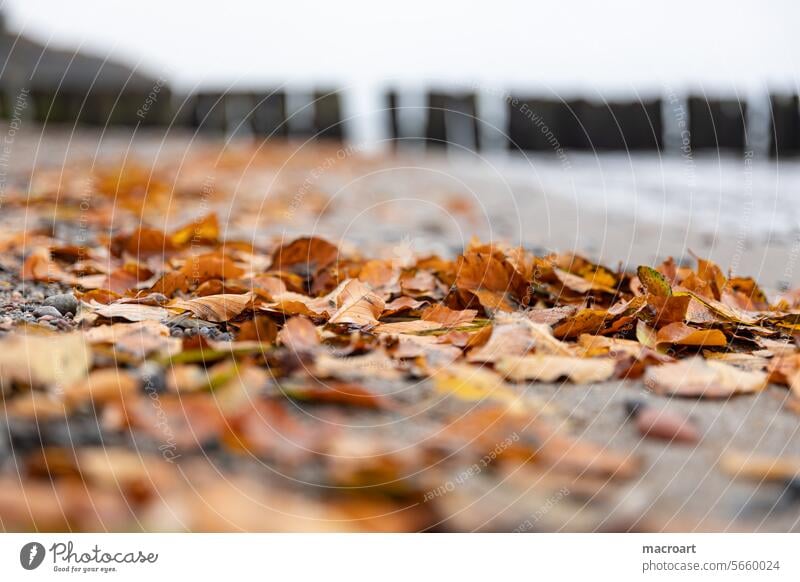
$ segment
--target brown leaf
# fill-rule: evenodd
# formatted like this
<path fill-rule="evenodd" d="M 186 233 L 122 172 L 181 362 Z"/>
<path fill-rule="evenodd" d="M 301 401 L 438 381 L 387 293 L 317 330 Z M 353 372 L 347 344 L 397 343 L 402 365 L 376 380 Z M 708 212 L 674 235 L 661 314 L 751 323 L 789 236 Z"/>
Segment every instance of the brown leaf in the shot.
<path fill-rule="evenodd" d="M 123 400 L 130 397 L 138 392 L 139 383 L 133 376 L 124 370 L 113 368 L 109 368 L 94 371 L 87 377 L 65 387 L 63 396 L 66 404 L 71 408 L 91 401 L 94 405 L 103 405 L 110 402 Z"/>
<path fill-rule="evenodd" d="M 437 304 L 426 308 L 421 314 L 421 320 L 430 321 L 441 323 L 445 327 L 455 327 L 469 323 L 473 321 L 477 314 L 477 310 L 463 310 L 459 311 L 453 310 L 441 304 Z"/>
<path fill-rule="evenodd" d="M 784 482 L 797 477 L 800 473 L 800 457 L 794 456 L 771 457 L 755 454 L 733 451 L 724 453 L 720 460 L 720 468 L 726 473 L 736 478 L 743 478 L 758 481 L 777 481 Z"/>
<path fill-rule="evenodd" d="M 237 336 L 237 340 L 242 341 L 257 341 L 263 343 L 272 343 L 276 340 L 278 331 L 277 325 L 271 318 L 263 316 L 255 316 L 253 320 L 246 321 L 240 327 Z"/>
<path fill-rule="evenodd" d="M 599 333 L 614 317 L 609 315 L 606 310 L 598 309 L 583 309 L 575 315 L 565 320 L 552 331 L 557 338 L 565 339 L 577 337 L 585 333 Z"/>
<path fill-rule="evenodd" d="M 382 350 L 374 350 L 363 355 L 339 358 L 331 356 L 324 352 L 319 354 L 314 363 L 315 376 L 322 378 L 337 378 L 343 380 L 387 379 L 399 379 L 402 375 L 398 369 L 398 363 Z"/>
<path fill-rule="evenodd" d="M 281 330 L 277 333 L 277 338 L 280 343 L 286 346 L 295 353 L 304 353 L 311 352 L 320 345 L 320 339 L 316 328 L 310 320 L 302 316 L 296 316 L 289 319 Z"/>
<path fill-rule="evenodd" d="M 195 285 L 210 279 L 234 279 L 240 277 L 244 274 L 244 270 L 239 267 L 228 257 L 217 253 L 211 253 L 197 256 L 192 256 L 187 259 L 180 271 L 187 279 L 190 283 Z"/>
<path fill-rule="evenodd" d="M 187 277 L 185 274 L 179 271 L 168 271 L 161 276 L 153 285 L 150 289 L 151 292 L 160 293 L 171 299 L 176 292 L 187 292 L 189 288 Z"/>
<path fill-rule="evenodd" d="M 28 256 L 23 264 L 20 274 L 20 278 L 24 281 L 61 282 L 69 283 L 74 282 L 74 278 L 69 275 L 55 262 L 51 259 L 49 250 L 45 248 L 35 248 Z"/>
<path fill-rule="evenodd" d="M 693 444 L 700 440 L 700 433 L 691 420 L 685 418 L 673 412 L 647 407 L 636 414 L 635 422 L 637 430 L 644 436 L 682 443 Z"/>
<path fill-rule="evenodd" d="M 785 385 L 789 387 L 795 396 L 800 398 L 800 354 L 794 353 L 781 355 L 771 360 L 768 368 L 771 381 Z"/>
<path fill-rule="evenodd" d="M 209 243 L 215 243 L 218 241 L 220 232 L 217 216 L 214 212 L 198 219 L 175 231 L 170 238 L 172 244 L 179 247 L 191 242 L 194 244 Z"/>
<path fill-rule="evenodd" d="M 576 306 L 568 305 L 542 309 L 530 309 L 525 311 L 525 315 L 533 322 L 553 326 L 561 322 L 565 319 L 575 314 L 578 309 Z"/>
<path fill-rule="evenodd" d="M 224 322 L 235 318 L 248 308 L 252 308 L 254 295 L 250 293 L 244 294 L 229 294 L 211 295 L 199 298 L 186 300 L 177 299 L 170 303 L 169 307 L 191 312 L 197 317 L 204 320 L 214 322 Z"/>
<path fill-rule="evenodd" d="M 152 320 L 145 320 L 140 322 L 128 323 L 119 323 L 94 327 L 84 332 L 85 340 L 91 344 L 105 343 L 113 345 L 115 349 L 141 359 L 151 354 L 171 355 L 180 350 L 180 339 L 170 337 L 170 330 L 166 325 Z"/>
<path fill-rule="evenodd" d="M 92 303 L 88 305 L 96 314 L 106 318 L 112 319 L 117 318 L 133 322 L 140 322 L 149 320 L 156 321 L 161 321 L 165 320 L 170 316 L 170 312 L 165 308 L 153 306 L 123 303 L 113 303 L 106 305 Z"/>
<path fill-rule="evenodd" d="M 614 359 L 604 358 L 585 358 L 562 356 L 540 355 L 531 355 L 527 356 L 509 356 L 501 358 L 495 365 L 496 369 L 512 380 L 517 381 L 529 380 L 545 382 L 554 382 L 560 378 L 565 377 L 578 384 L 601 382 L 605 381 L 613 376 L 616 365 Z"/>
<path fill-rule="evenodd" d="M 537 353 L 556 355 L 571 355 L 571 351 L 567 345 L 555 339 L 549 326 L 542 324 L 536 324 L 524 318 L 501 319 L 492 328 L 491 335 L 486 343 L 482 346 L 469 352 L 468 360 L 472 362 L 494 362 L 505 356 L 523 355 L 536 348 Z"/>
<path fill-rule="evenodd" d="M 123 235 L 117 239 L 116 244 L 123 250 L 134 257 L 139 258 L 145 258 L 151 256 L 162 256 L 172 251 L 173 247 L 171 242 L 164 232 L 153 228 L 145 227 L 140 227 L 132 233 L 128 235 Z"/>
<path fill-rule="evenodd" d="M 421 301 L 405 296 L 401 296 L 385 305 L 384 311 L 382 316 L 386 317 L 407 311 L 414 311 L 427 304 L 427 301 Z"/>
<path fill-rule="evenodd" d="M 381 323 L 370 330 L 377 334 L 415 334 L 442 329 L 442 324 L 434 321 L 418 320 L 387 323 Z"/>
<path fill-rule="evenodd" d="M 738 393 L 752 393 L 760 391 L 766 387 L 767 375 L 762 372 L 741 370 L 720 361 L 707 361 L 700 357 L 694 357 L 687 359 L 648 368 L 645 375 L 645 384 L 652 390 L 661 394 L 710 398 L 725 398 Z"/>
<path fill-rule="evenodd" d="M 334 263 L 339 255 L 339 248 L 319 237 L 302 237 L 282 246 L 273 254 L 272 263 L 272 268 L 276 270 L 287 270 L 304 277 L 311 277 L 324 268 Z"/>
<path fill-rule="evenodd" d="M 657 334 L 657 345 L 670 344 L 689 346 L 727 346 L 727 341 L 725 334 L 716 329 L 708 329 L 704 330 L 693 328 L 682 323 L 677 322 L 665 326 L 660 329 Z"/>
<path fill-rule="evenodd" d="M 616 293 L 616 289 L 607 285 L 604 277 L 590 273 L 590 278 L 586 278 L 554 267 L 553 271 L 556 276 L 563 285 L 563 286 L 572 291 L 579 293 L 588 293 L 594 291 L 599 291 L 612 294 Z"/>
<path fill-rule="evenodd" d="M 17 383 L 38 387 L 59 386 L 66 386 L 86 376 L 91 363 L 91 353 L 80 333 L 74 333 L 50 336 L 37 335 L 17 332 L 6 336 L 0 339 L 0 384 Z"/>
<path fill-rule="evenodd" d="M 383 299 L 376 295 L 367 284 L 357 280 L 352 280 L 347 283 L 337 297 L 337 309 L 328 322 L 335 324 L 348 324 L 360 327 L 368 327 L 376 325 L 385 305 Z"/>

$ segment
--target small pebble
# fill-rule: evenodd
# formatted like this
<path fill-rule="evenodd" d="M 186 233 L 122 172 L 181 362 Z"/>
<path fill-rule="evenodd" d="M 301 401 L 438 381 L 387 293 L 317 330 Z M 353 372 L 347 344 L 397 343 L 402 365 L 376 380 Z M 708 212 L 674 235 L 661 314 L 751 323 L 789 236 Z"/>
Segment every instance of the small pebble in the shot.
<path fill-rule="evenodd" d="M 33 315 L 37 317 L 41 317 L 50 316 L 54 318 L 58 318 L 62 316 L 59 310 L 54 307 L 48 305 L 44 305 L 39 307 L 34 310 Z"/>
<path fill-rule="evenodd" d="M 624 404 L 627 418 L 634 417 L 642 410 L 646 409 L 646 404 L 643 400 L 635 399 L 627 399 Z"/>
<path fill-rule="evenodd" d="M 44 305 L 54 307 L 61 315 L 72 314 L 76 314 L 78 309 L 79 303 L 73 294 L 69 293 L 59 294 L 50 296 L 44 301 Z"/>
<path fill-rule="evenodd" d="M 800 501 L 800 475 L 798 475 L 793 478 L 787 481 L 785 489 L 785 497 L 791 501 L 796 502 Z"/>

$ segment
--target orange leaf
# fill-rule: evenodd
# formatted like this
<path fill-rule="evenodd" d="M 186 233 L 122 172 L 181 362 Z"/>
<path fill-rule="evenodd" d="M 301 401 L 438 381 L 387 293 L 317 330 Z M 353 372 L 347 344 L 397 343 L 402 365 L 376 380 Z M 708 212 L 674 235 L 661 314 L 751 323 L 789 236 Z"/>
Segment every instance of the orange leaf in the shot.
<path fill-rule="evenodd" d="M 176 246 L 182 246 L 191 241 L 194 243 L 214 243 L 218 241 L 219 235 L 219 226 L 217 217 L 215 213 L 211 213 L 177 230 L 171 236 L 171 242 Z"/>
<path fill-rule="evenodd" d="M 253 296 L 250 292 L 245 294 L 224 294 L 214 295 L 188 300 L 174 300 L 169 306 L 192 312 L 198 318 L 213 322 L 225 322 L 239 315 L 247 308 L 252 306 Z"/>
<path fill-rule="evenodd" d="M 421 314 L 421 320 L 432 321 L 441 323 L 446 327 L 453 327 L 472 322 L 477 315 L 477 311 L 469 309 L 460 311 L 451 309 L 443 305 L 439 304 L 428 307 Z"/>
<path fill-rule="evenodd" d="M 318 237 L 303 237 L 280 247 L 273 255 L 272 264 L 273 269 L 280 270 L 287 270 L 305 277 L 313 276 L 319 271 L 335 262 L 339 253 L 338 247 Z"/>
<path fill-rule="evenodd" d="M 316 328 L 310 320 L 302 316 L 296 316 L 289 319 L 281 330 L 277 334 L 278 341 L 296 353 L 301 353 L 313 351 L 316 347 L 320 345 L 320 339 Z"/>
<path fill-rule="evenodd" d="M 376 325 L 385 305 L 383 299 L 376 295 L 367 284 L 357 280 L 351 280 L 346 284 L 337 298 L 338 310 L 330 317 L 330 323 L 344 323 L 363 327 Z"/>
<path fill-rule="evenodd" d="M 675 322 L 665 326 L 658 331 L 656 345 L 671 344 L 691 346 L 723 346 L 727 345 L 727 339 L 722 331 L 715 329 L 708 329 L 702 330 L 694 328 L 679 322 Z"/>

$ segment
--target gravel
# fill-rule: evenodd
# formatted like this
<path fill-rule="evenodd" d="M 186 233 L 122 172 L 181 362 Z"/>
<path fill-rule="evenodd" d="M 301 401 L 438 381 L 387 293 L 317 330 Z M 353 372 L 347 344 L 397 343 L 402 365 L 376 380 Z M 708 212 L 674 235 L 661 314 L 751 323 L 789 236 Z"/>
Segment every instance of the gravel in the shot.
<path fill-rule="evenodd" d="M 59 310 L 54 307 L 48 305 L 44 305 L 36 308 L 33 312 L 34 316 L 41 318 L 48 316 L 54 318 L 60 318 L 62 314 Z"/>
<path fill-rule="evenodd" d="M 44 302 L 44 306 L 49 306 L 57 310 L 60 315 L 72 314 L 76 315 L 79 303 L 73 294 L 69 293 L 63 293 L 50 296 Z"/>

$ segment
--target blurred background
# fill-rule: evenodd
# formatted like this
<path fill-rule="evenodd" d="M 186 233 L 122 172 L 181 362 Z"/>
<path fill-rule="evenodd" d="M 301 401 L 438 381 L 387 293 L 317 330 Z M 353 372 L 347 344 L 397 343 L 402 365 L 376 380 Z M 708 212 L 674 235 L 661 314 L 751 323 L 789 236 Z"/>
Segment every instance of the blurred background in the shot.
<path fill-rule="evenodd" d="M 488 217 L 501 231 L 528 244 L 578 248 L 594 255 L 631 256 L 643 239 L 656 248 L 646 259 L 703 247 L 722 261 L 766 270 L 778 288 L 789 284 L 800 249 L 800 215 L 794 202 L 800 179 L 799 35 L 800 5 L 790 0 L 749 3 L 679 1 L 653 8 L 634 1 L 582 2 L 435 3 L 415 1 L 374 6 L 352 1 L 253 4 L 239 0 L 191 3 L 30 0 L 2 1 L 2 116 L 11 124 L 38 128 L 36 135 L 68 135 L 68 147 L 75 147 L 76 134 L 143 136 L 166 132 L 186 139 L 331 141 L 362 154 L 391 152 L 423 156 L 433 164 L 443 157 L 463 174 L 489 173 L 514 200 L 478 186 L 467 187 L 482 206 L 514 206 L 512 214 L 535 215 L 539 208 L 526 206 L 528 200 L 545 199 L 546 225 Z"/>
<path fill-rule="evenodd" d="M 779 154 L 800 152 L 797 97 L 798 5 L 789 1 L 749 4 L 679 1 L 656 9 L 631 1 L 549 3 L 509 2 L 494 6 L 410 1 L 400 6 L 364 6 L 359 2 L 255 4 L 238 0 L 226 2 L 193 2 L 191 6 L 147 0 L 115 4 L 96 0 L 7 0 L 1 3 L 4 25 L 2 81 L 6 116 L 15 90 L 29 85 L 37 105 L 28 113 L 40 121 L 101 124 L 172 123 L 214 131 L 264 136 L 314 132 L 374 146 L 384 140 L 410 137 L 480 148 L 518 147 L 528 150 L 551 149 L 510 100 L 529 102 L 566 147 L 578 149 L 658 149 L 672 145 L 676 104 L 685 107 L 694 149 L 753 147 Z M 162 85 L 157 105 L 143 118 L 137 116 L 138 105 L 157 83 Z"/>

